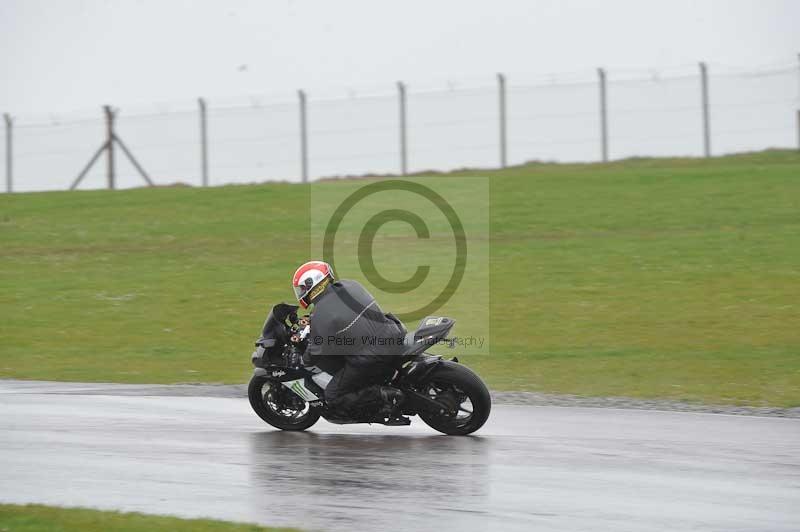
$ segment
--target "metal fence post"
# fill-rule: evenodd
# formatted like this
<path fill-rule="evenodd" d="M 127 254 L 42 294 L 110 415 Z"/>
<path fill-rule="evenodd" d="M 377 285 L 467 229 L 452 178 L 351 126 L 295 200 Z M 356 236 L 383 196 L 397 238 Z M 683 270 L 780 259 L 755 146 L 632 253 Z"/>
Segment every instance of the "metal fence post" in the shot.
<path fill-rule="evenodd" d="M 110 106 L 106 105 L 103 108 L 105 114 L 107 138 L 93 155 L 89 161 L 70 186 L 70 190 L 75 190 L 80 183 L 103 153 L 105 150 L 107 153 L 107 172 L 108 188 L 112 191 L 115 187 L 115 170 L 114 147 L 115 143 L 118 144 L 122 151 L 149 186 L 155 185 L 152 180 L 145 171 L 122 140 L 115 134 L 114 124 L 117 112 Z"/>
<path fill-rule="evenodd" d="M 600 115 L 601 152 L 602 162 L 608 162 L 608 134 L 607 111 L 607 95 L 606 74 L 604 69 L 598 68 L 597 70 L 599 78 Z"/>
<path fill-rule="evenodd" d="M 206 188 L 209 184 L 208 167 L 208 155 L 207 132 L 207 120 L 206 103 L 203 98 L 198 98 L 198 101 L 200 120 L 201 152 L 201 166 L 202 186 Z"/>
<path fill-rule="evenodd" d="M 12 137 L 13 121 L 11 115 L 5 112 L 4 116 L 5 122 L 6 144 L 6 190 L 9 194 L 13 192 L 13 144 Z"/>
<path fill-rule="evenodd" d="M 114 123 L 115 115 L 114 110 L 109 106 L 107 105 L 103 108 L 105 113 L 107 136 L 107 174 L 108 188 L 111 190 L 115 189 L 115 172 L 114 149 L 114 141 L 115 137 L 114 130 Z"/>
<path fill-rule="evenodd" d="M 301 167 L 301 172 L 302 182 L 305 183 L 308 181 L 308 162 L 307 129 L 306 100 L 306 93 L 302 90 L 298 90 L 300 114 Z"/>
<path fill-rule="evenodd" d="M 407 133 L 406 110 L 406 88 L 404 83 L 400 81 L 397 82 L 399 105 L 399 120 L 400 160 L 400 169 L 403 176 L 407 175 Z"/>
<path fill-rule="evenodd" d="M 800 151 L 800 108 L 797 112 L 797 131 L 798 151 Z"/>
<path fill-rule="evenodd" d="M 499 133 L 500 155 L 500 160 L 501 168 L 505 168 L 507 165 L 507 133 L 506 110 L 506 81 L 505 77 L 502 73 L 498 73 L 497 76 L 498 85 L 499 111 Z"/>
<path fill-rule="evenodd" d="M 707 65 L 703 62 L 699 63 L 701 78 L 702 103 L 703 125 L 704 151 L 705 157 L 711 157 L 710 123 L 709 108 L 709 99 Z"/>

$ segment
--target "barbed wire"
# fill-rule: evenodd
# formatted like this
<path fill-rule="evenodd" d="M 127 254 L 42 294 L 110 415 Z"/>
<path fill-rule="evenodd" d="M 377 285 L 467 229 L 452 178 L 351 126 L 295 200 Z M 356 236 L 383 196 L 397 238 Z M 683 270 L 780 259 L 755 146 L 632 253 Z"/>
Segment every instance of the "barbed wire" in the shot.
<path fill-rule="evenodd" d="M 609 68 L 605 70 L 609 86 L 635 86 L 639 84 L 666 84 L 698 79 L 697 64 L 684 64 L 663 68 Z M 597 72 L 586 70 L 547 74 L 508 76 L 508 92 L 516 91 L 597 87 Z M 756 66 L 734 66 L 711 62 L 709 66 L 711 79 L 744 79 L 763 78 L 791 74 L 798 75 L 798 65 L 785 62 Z M 283 109 L 296 111 L 297 100 L 275 93 L 268 95 L 249 95 L 239 99 L 248 99 L 249 103 L 221 103 L 216 105 L 209 101 L 208 113 L 213 114 Z M 496 89 L 496 83 L 491 75 L 487 77 L 485 82 L 466 86 L 457 81 L 450 81 L 434 86 L 427 84 L 405 84 L 410 97 L 444 97 L 454 94 L 466 95 L 477 94 Z M 357 90 L 351 89 L 344 95 L 316 94 L 308 92 L 309 106 L 327 106 L 346 105 L 356 101 L 363 102 L 396 99 L 397 95 L 395 86 L 388 83 L 386 89 Z M 66 113 L 50 113 L 47 118 L 18 116 L 15 127 L 20 128 L 68 127 L 101 122 L 101 117 L 60 118 L 64 115 L 74 115 L 80 112 Z M 196 116 L 197 109 L 188 107 L 186 102 L 157 102 L 150 106 L 162 109 L 158 111 L 135 111 L 142 105 L 131 105 L 125 113 L 120 115 L 120 119 L 136 120 L 169 116 Z M 81 111 L 85 115 L 90 111 Z"/>

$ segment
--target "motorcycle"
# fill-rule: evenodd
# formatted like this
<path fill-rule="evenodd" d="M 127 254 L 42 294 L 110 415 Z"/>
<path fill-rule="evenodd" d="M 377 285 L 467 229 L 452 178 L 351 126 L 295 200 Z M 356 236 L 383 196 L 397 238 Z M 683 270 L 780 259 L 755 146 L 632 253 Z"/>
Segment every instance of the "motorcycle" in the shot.
<path fill-rule="evenodd" d="M 310 316 L 297 317 L 297 306 L 282 303 L 273 307 L 266 319 L 250 360 L 255 368 L 248 387 L 249 401 L 256 414 L 267 423 L 276 428 L 289 431 L 302 431 L 314 425 L 320 417 L 337 424 L 362 423 L 377 423 L 387 425 L 409 424 L 407 417 L 387 417 L 366 411 L 346 418 L 328 408 L 324 398 L 324 391 L 333 376 L 316 366 L 304 366 L 301 355 L 310 339 Z M 384 384 L 402 390 L 405 398 L 396 411 L 403 416 L 419 416 L 424 422 L 437 431 L 450 435 L 467 435 L 479 429 L 487 421 L 491 408 L 491 399 L 488 389 L 480 377 L 453 357 L 449 360 L 425 353 L 426 348 L 444 342 L 454 347 L 456 340 L 445 338 L 456 322 L 452 318 L 437 316 L 423 318 L 415 331 L 409 332 L 400 324 L 404 334 L 395 371 Z"/>

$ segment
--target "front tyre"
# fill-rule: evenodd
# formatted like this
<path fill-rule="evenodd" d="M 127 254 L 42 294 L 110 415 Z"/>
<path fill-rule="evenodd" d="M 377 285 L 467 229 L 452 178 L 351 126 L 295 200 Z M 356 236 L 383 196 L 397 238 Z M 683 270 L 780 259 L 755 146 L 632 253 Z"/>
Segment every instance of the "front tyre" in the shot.
<path fill-rule="evenodd" d="M 318 420 L 321 413 L 319 408 L 311 408 L 310 405 L 277 381 L 263 376 L 254 376 L 251 380 L 248 387 L 248 395 L 251 406 L 258 416 L 273 427 L 283 430 L 292 431 L 302 431 L 314 425 Z"/>
<path fill-rule="evenodd" d="M 479 429 L 488 419 L 491 409 L 491 399 L 488 389 L 480 377 L 467 367 L 457 363 L 446 361 L 440 364 L 419 388 L 421 392 L 445 406 L 447 411 L 443 414 L 422 411 L 418 412 L 424 422 L 437 431 L 450 435 L 467 435 Z"/>

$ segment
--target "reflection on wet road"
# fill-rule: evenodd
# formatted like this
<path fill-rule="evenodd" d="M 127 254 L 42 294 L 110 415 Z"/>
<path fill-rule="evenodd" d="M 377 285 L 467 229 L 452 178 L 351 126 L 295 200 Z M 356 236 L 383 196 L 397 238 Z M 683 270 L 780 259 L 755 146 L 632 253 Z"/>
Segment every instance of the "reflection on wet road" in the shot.
<path fill-rule="evenodd" d="M 308 501 L 313 506 L 302 509 L 300 515 L 310 516 L 313 526 L 329 529 L 353 530 L 357 526 L 376 525 L 376 530 L 407 529 L 423 529 L 447 521 L 446 529 L 468 530 L 480 523 L 489 494 L 488 467 L 487 463 L 489 442 L 482 438 L 451 438 L 436 435 L 400 434 L 364 434 L 263 432 L 250 436 L 254 460 L 252 484 L 266 489 L 261 494 L 266 498 L 255 497 L 254 505 L 260 500 L 271 501 L 271 488 L 278 488 L 281 492 L 280 500 Z"/>
<path fill-rule="evenodd" d="M 412 427 L 337 426 L 322 422 L 304 434 L 273 431 L 251 413 L 246 400 L 200 397 L 152 397 L 64 394 L 53 384 L 24 385 L 0 381 L 0 502 L 35 502 L 226 519 L 295 526 L 313 530 L 627 530 L 798 530 L 800 512 L 800 420 L 717 415 L 577 408 L 496 406 L 488 424 L 474 437 L 442 437 L 416 420 Z"/>

